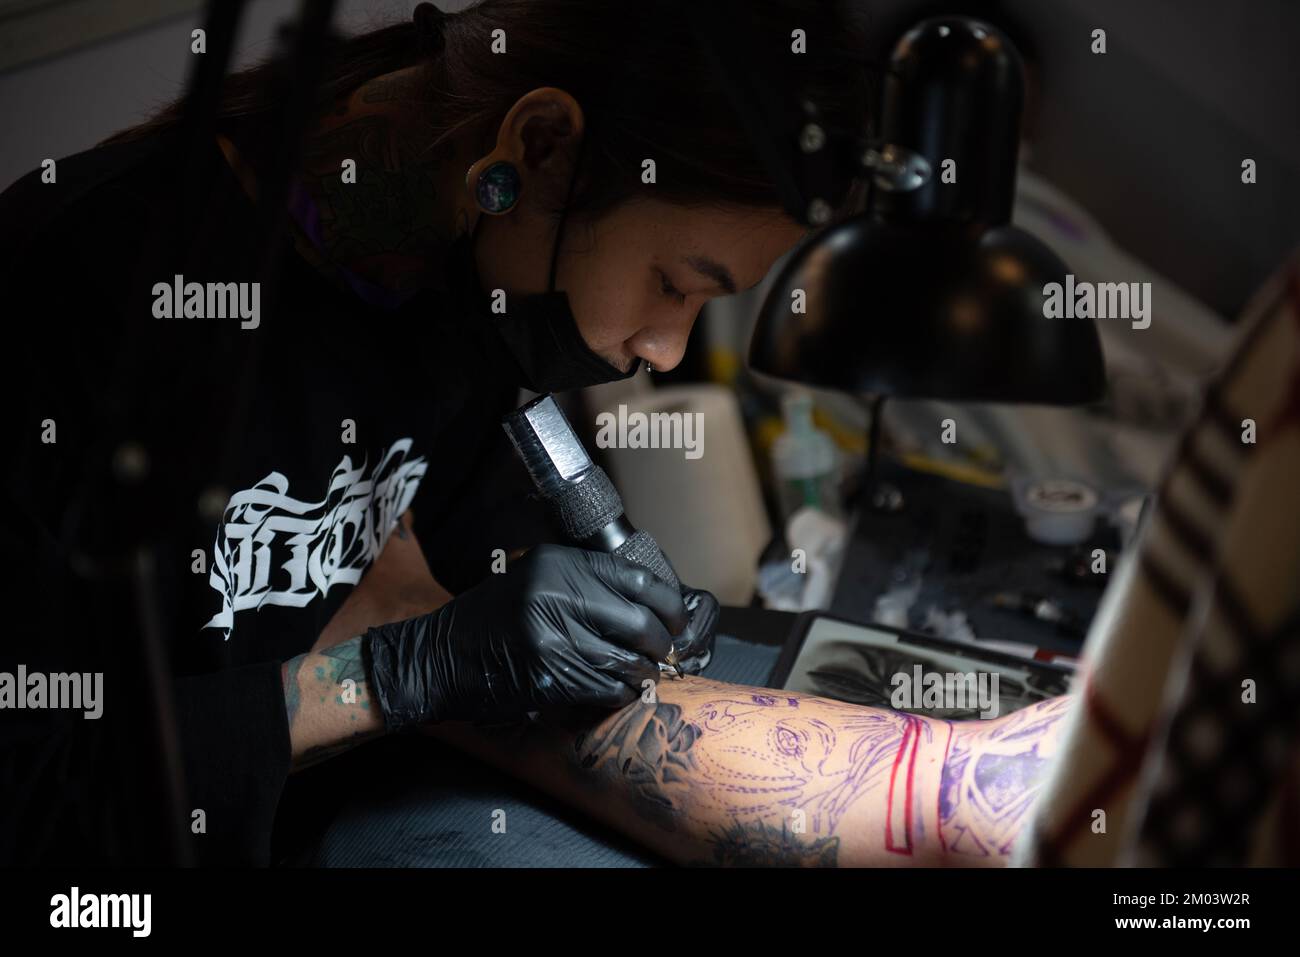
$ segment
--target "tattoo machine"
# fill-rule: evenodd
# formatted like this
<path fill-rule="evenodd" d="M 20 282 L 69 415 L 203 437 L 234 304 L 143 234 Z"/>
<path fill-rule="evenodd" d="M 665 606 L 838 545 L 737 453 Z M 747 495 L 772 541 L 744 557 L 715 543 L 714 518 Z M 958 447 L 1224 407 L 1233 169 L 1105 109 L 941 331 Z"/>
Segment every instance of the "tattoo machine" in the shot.
<path fill-rule="evenodd" d="M 635 528 L 625 516 L 622 499 L 604 470 L 591 461 L 583 445 L 551 394 L 541 395 L 505 417 L 502 425 L 540 495 L 547 503 L 569 539 L 580 547 L 611 553 L 645 567 L 675 589 L 681 590 L 679 578 L 651 534 Z M 679 675 L 683 674 L 672 647 L 665 663 Z"/>

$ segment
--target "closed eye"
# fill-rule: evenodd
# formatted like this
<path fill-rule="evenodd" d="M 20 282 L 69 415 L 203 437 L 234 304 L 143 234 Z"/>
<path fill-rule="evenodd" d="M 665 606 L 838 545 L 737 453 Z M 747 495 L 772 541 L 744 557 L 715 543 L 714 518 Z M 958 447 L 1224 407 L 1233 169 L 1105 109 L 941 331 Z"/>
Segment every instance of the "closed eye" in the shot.
<path fill-rule="evenodd" d="M 661 292 L 665 295 L 673 299 L 680 305 L 684 305 L 686 296 L 677 289 L 662 270 L 657 270 L 659 274 L 661 282 Z"/>

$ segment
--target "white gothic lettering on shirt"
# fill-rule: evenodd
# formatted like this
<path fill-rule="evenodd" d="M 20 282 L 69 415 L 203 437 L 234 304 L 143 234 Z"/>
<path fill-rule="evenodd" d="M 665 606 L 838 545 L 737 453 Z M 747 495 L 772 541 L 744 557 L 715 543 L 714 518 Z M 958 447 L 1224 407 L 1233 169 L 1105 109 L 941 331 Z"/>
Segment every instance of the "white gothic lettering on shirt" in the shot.
<path fill-rule="evenodd" d="M 299 500 L 288 495 L 288 478 L 273 471 L 253 487 L 230 496 L 215 540 L 209 583 L 221 596 L 223 608 L 202 627 L 223 629 L 225 639 L 230 639 L 236 612 L 268 605 L 303 607 L 326 594 L 334 584 L 356 584 L 369 564 L 380 554 L 400 515 L 408 508 L 428 467 L 424 457 L 407 460 L 412 438 L 397 440 L 368 475 L 366 462 L 354 468 L 346 454 L 331 475 L 325 499 L 315 502 Z"/>

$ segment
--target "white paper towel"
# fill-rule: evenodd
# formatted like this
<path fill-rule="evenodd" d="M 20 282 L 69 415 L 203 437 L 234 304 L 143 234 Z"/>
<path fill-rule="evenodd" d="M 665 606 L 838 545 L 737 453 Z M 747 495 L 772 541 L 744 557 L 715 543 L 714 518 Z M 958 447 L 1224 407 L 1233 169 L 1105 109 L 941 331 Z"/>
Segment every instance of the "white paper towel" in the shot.
<path fill-rule="evenodd" d="M 689 459 L 684 448 L 654 448 L 602 447 L 612 479 L 622 496 L 630 522 L 654 535 L 685 585 L 710 590 L 724 604 L 748 604 L 755 587 L 758 556 L 772 536 L 737 401 L 732 391 L 718 385 L 660 387 L 644 394 L 620 397 L 626 415 L 680 412 L 702 416 L 696 420 L 700 455 Z M 597 409 L 619 418 L 618 403 Z"/>

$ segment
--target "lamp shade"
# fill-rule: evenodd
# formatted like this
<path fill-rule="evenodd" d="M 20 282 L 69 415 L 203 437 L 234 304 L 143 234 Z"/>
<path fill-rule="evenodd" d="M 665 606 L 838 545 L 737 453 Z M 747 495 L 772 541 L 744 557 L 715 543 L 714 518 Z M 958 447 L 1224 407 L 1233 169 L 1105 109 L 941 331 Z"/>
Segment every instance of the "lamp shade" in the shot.
<path fill-rule="evenodd" d="M 794 251 L 770 290 L 760 312 L 750 349 L 749 366 L 762 373 L 821 387 L 899 397 L 1072 405 L 1096 400 L 1104 394 L 1104 367 L 1097 333 L 1091 320 L 1044 317 L 1044 284 L 1065 281 L 1066 267 L 1045 244 L 1009 224 L 982 231 L 971 224 L 883 223 L 864 214 L 828 228 Z"/>

